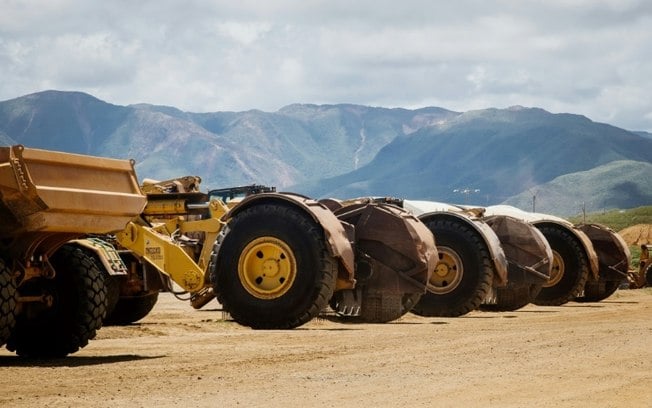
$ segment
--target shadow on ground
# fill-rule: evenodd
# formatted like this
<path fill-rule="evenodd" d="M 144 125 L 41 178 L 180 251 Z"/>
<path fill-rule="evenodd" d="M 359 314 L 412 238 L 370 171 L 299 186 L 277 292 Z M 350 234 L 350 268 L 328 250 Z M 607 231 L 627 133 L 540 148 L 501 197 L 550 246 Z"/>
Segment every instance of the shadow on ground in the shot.
<path fill-rule="evenodd" d="M 129 355 L 97 356 L 70 356 L 61 358 L 47 359 L 28 358 L 17 356 L 0 356 L 0 367 L 75 367 L 88 366 L 103 365 L 124 362 L 163 358 L 164 356 L 143 356 Z"/>

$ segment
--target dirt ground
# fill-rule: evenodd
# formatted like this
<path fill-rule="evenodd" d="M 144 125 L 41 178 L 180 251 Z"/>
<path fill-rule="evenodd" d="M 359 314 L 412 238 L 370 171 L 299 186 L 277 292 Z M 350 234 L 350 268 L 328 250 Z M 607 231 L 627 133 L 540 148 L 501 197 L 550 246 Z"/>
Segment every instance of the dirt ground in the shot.
<path fill-rule="evenodd" d="M 474 312 L 462 318 L 422 318 L 410 314 L 393 323 L 380 325 L 341 324 L 328 315 L 292 331 L 254 331 L 223 319 L 223 313 L 214 306 L 200 312 L 164 293 L 152 313 L 137 324 L 124 327 L 104 327 L 95 340 L 79 352 L 64 359 L 49 361 L 24 361 L 6 350 L 0 351 L 0 407 L 263 407 L 405 407 L 527 407 L 649 407 L 652 400 L 652 288 L 635 290 L 620 290 L 607 300 L 592 304 L 571 303 L 558 307 L 529 306 L 519 311 L 504 313 Z"/>
<path fill-rule="evenodd" d="M 652 242 L 652 225 L 648 224 L 638 224 L 626 228 L 618 232 L 624 240 L 628 245 L 639 245 L 648 244 Z"/>

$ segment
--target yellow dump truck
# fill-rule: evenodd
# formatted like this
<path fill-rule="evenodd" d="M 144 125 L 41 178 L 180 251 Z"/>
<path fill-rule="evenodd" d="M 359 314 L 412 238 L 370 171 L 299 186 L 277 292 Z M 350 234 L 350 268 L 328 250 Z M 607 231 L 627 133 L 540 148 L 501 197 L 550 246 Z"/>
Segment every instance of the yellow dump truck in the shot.
<path fill-rule="evenodd" d="M 329 304 L 341 313 L 372 322 L 386 322 L 406 314 L 425 289 L 438 257 L 432 233 L 415 217 L 396 206 L 373 203 L 360 206 L 338 217 L 323 204 L 298 194 L 269 192 L 252 195 L 229 207 L 220 196 L 198 191 L 199 177 L 165 183 L 152 183 L 140 190 L 132 162 L 12 146 L 0 148 L 0 210 L 4 221 L 0 226 L 0 342 L 20 355 L 41 357 L 64 356 L 86 345 L 107 317 L 123 324 L 149 312 L 160 289 L 186 292 L 194 307 L 201 307 L 215 297 L 236 322 L 255 328 L 295 328 L 316 316 Z"/>
<path fill-rule="evenodd" d="M 49 357 L 65 355 L 76 351 L 87 344 L 101 326 L 106 310 L 106 293 L 101 272 L 90 257 L 66 242 L 88 234 L 102 234 L 123 229 L 126 223 L 142 212 L 147 200 L 140 191 L 131 161 L 99 158 L 13 146 L 0 148 L 0 271 L 0 344 L 7 344 L 7 348 L 20 354 Z"/>

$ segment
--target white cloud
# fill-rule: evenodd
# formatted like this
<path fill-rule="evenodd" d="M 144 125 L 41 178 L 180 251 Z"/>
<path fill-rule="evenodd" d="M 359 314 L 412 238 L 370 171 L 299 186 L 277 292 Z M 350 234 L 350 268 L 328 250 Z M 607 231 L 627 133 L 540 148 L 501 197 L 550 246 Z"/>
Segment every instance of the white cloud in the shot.
<path fill-rule="evenodd" d="M 253 22 L 249 23 L 245 22 L 230 21 L 228 22 L 218 23 L 217 28 L 218 32 L 244 45 L 249 45 L 258 40 L 263 35 L 271 29 L 271 24 L 267 23 L 259 23 Z"/>
<path fill-rule="evenodd" d="M 430 104 L 461 111 L 496 106 L 522 105 L 583 114 L 594 120 L 628 128 L 652 131 L 652 102 L 645 96 L 652 94 L 652 44 L 650 37 L 652 2 L 641 0 L 474 1 L 462 0 L 455 2 L 368 0 L 352 2 L 325 0 L 259 2 L 251 0 L 210 2 L 195 0 L 183 2 L 146 0 L 139 2 L 86 0 L 26 1 L 0 0 L 0 101 L 48 88 L 85 91 L 114 104 L 126 104 L 144 102 L 169 105 L 192 111 L 241 110 L 253 109 L 274 110 L 291 103 L 356 103 L 380 106 L 418 107 Z"/>

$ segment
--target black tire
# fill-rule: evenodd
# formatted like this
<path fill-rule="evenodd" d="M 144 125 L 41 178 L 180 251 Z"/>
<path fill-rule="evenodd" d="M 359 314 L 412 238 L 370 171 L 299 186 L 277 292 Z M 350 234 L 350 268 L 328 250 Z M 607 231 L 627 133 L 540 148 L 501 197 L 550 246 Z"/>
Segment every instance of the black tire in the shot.
<path fill-rule="evenodd" d="M 78 248 L 94 261 L 97 268 L 101 271 L 106 289 L 106 318 L 110 316 L 118 301 L 120 296 L 120 287 L 121 281 L 119 280 L 125 277 L 123 275 L 113 276 L 108 273 L 104 265 L 95 252 L 83 246 L 78 246 Z M 104 324 L 106 325 L 106 320 Z"/>
<path fill-rule="evenodd" d="M 215 245 L 209 268 L 217 299 L 236 322 L 257 329 L 288 329 L 300 326 L 318 315 L 328 304 L 333 292 L 337 275 L 337 261 L 328 253 L 322 227 L 301 210 L 290 205 L 278 203 L 267 203 L 249 207 L 236 214 L 220 234 Z M 266 265 L 275 265 L 275 280 L 263 273 Z"/>
<path fill-rule="evenodd" d="M 521 283 L 523 284 L 513 285 L 509 284 L 506 288 L 496 288 L 496 300 L 494 304 L 482 304 L 480 307 L 481 310 L 498 312 L 507 311 L 514 311 L 524 307 L 529 304 L 532 303 L 542 289 L 542 284 L 526 283 Z"/>
<path fill-rule="evenodd" d="M 105 271 L 103 269 L 103 276 L 105 281 L 105 285 L 107 292 L 107 308 L 105 325 L 112 315 L 120 299 L 120 293 L 121 279 L 124 279 L 124 276 L 114 276 L 110 275 Z"/>
<path fill-rule="evenodd" d="M 111 313 L 105 320 L 105 325 L 127 325 L 139 321 L 148 315 L 157 303 L 159 292 L 155 291 L 134 296 L 120 296 Z"/>
<path fill-rule="evenodd" d="M 621 281 L 607 280 L 600 279 L 600 281 L 590 280 L 584 286 L 583 296 L 577 297 L 575 300 L 582 303 L 589 302 L 598 302 L 609 297 L 617 290 L 621 283 Z"/>
<path fill-rule="evenodd" d="M 553 264 L 550 282 L 544 285 L 533 303 L 544 306 L 558 306 L 564 304 L 578 296 L 584 287 L 589 274 L 588 260 L 580 243 L 574 238 L 570 232 L 558 227 L 542 225 L 537 227 L 543 233 L 553 252 Z"/>
<path fill-rule="evenodd" d="M 652 286 L 652 264 L 651 264 L 647 266 L 647 267 L 644 274 L 645 278 L 645 283 L 646 281 L 647 286 Z"/>
<path fill-rule="evenodd" d="M 348 316 L 338 315 L 342 321 L 357 323 L 385 323 L 390 322 L 399 318 L 410 312 L 419 301 L 422 295 L 421 293 L 411 293 L 407 294 L 399 295 L 388 294 L 381 296 L 372 296 L 363 294 L 362 299 L 362 304 L 359 316 Z"/>
<path fill-rule="evenodd" d="M 107 314 L 104 325 L 122 326 L 134 323 L 144 318 L 152 311 L 158 300 L 159 290 L 155 289 L 145 290 L 145 278 L 146 270 L 153 267 L 141 263 L 131 252 L 120 254 L 123 260 L 128 266 L 133 262 L 138 262 L 137 277 L 120 275 L 110 276 L 106 272 L 104 277 L 107 283 Z M 129 289 L 129 295 L 121 294 L 121 288 L 126 282 Z M 128 281 L 132 278 L 141 281 L 137 284 Z M 141 291 L 135 292 L 134 286 L 139 287 Z"/>
<path fill-rule="evenodd" d="M 397 319 L 410 312 L 419 301 L 422 295 L 421 293 L 411 293 L 400 295 L 388 295 L 363 297 L 360 317 L 363 322 L 370 323 L 386 323 Z"/>
<path fill-rule="evenodd" d="M 74 246 L 64 245 L 49 259 L 56 272 L 55 279 L 33 279 L 20 288 L 21 295 L 39 295 L 46 294 L 52 296 L 52 306 L 48 308 L 40 303 L 25 304 L 25 309 L 18 317 L 15 328 L 7 343 L 7 348 L 21 356 L 45 358 L 61 357 L 74 352 L 87 345 L 89 340 L 95 337 L 97 330 L 101 327 L 106 311 L 106 290 L 101 273 L 91 258 Z"/>
<path fill-rule="evenodd" d="M 478 308 L 482 302 L 487 296 L 491 287 L 494 271 L 493 263 L 486 246 L 479 234 L 465 223 L 446 219 L 438 219 L 425 222 L 426 226 L 432 231 L 436 239 L 439 256 L 442 261 L 437 267 L 430 280 L 428 290 L 414 307 L 411 312 L 422 316 L 455 317 L 466 314 Z M 455 269 L 452 273 L 455 277 L 452 283 L 441 279 L 445 274 L 437 274 L 441 267 L 445 267 L 445 259 L 454 259 Z"/>
<path fill-rule="evenodd" d="M 18 294 L 14 279 L 13 280 L 12 272 L 6 265 L 4 260 L 0 259 L 0 346 L 4 345 L 10 336 L 16 323 L 17 300 Z"/>

